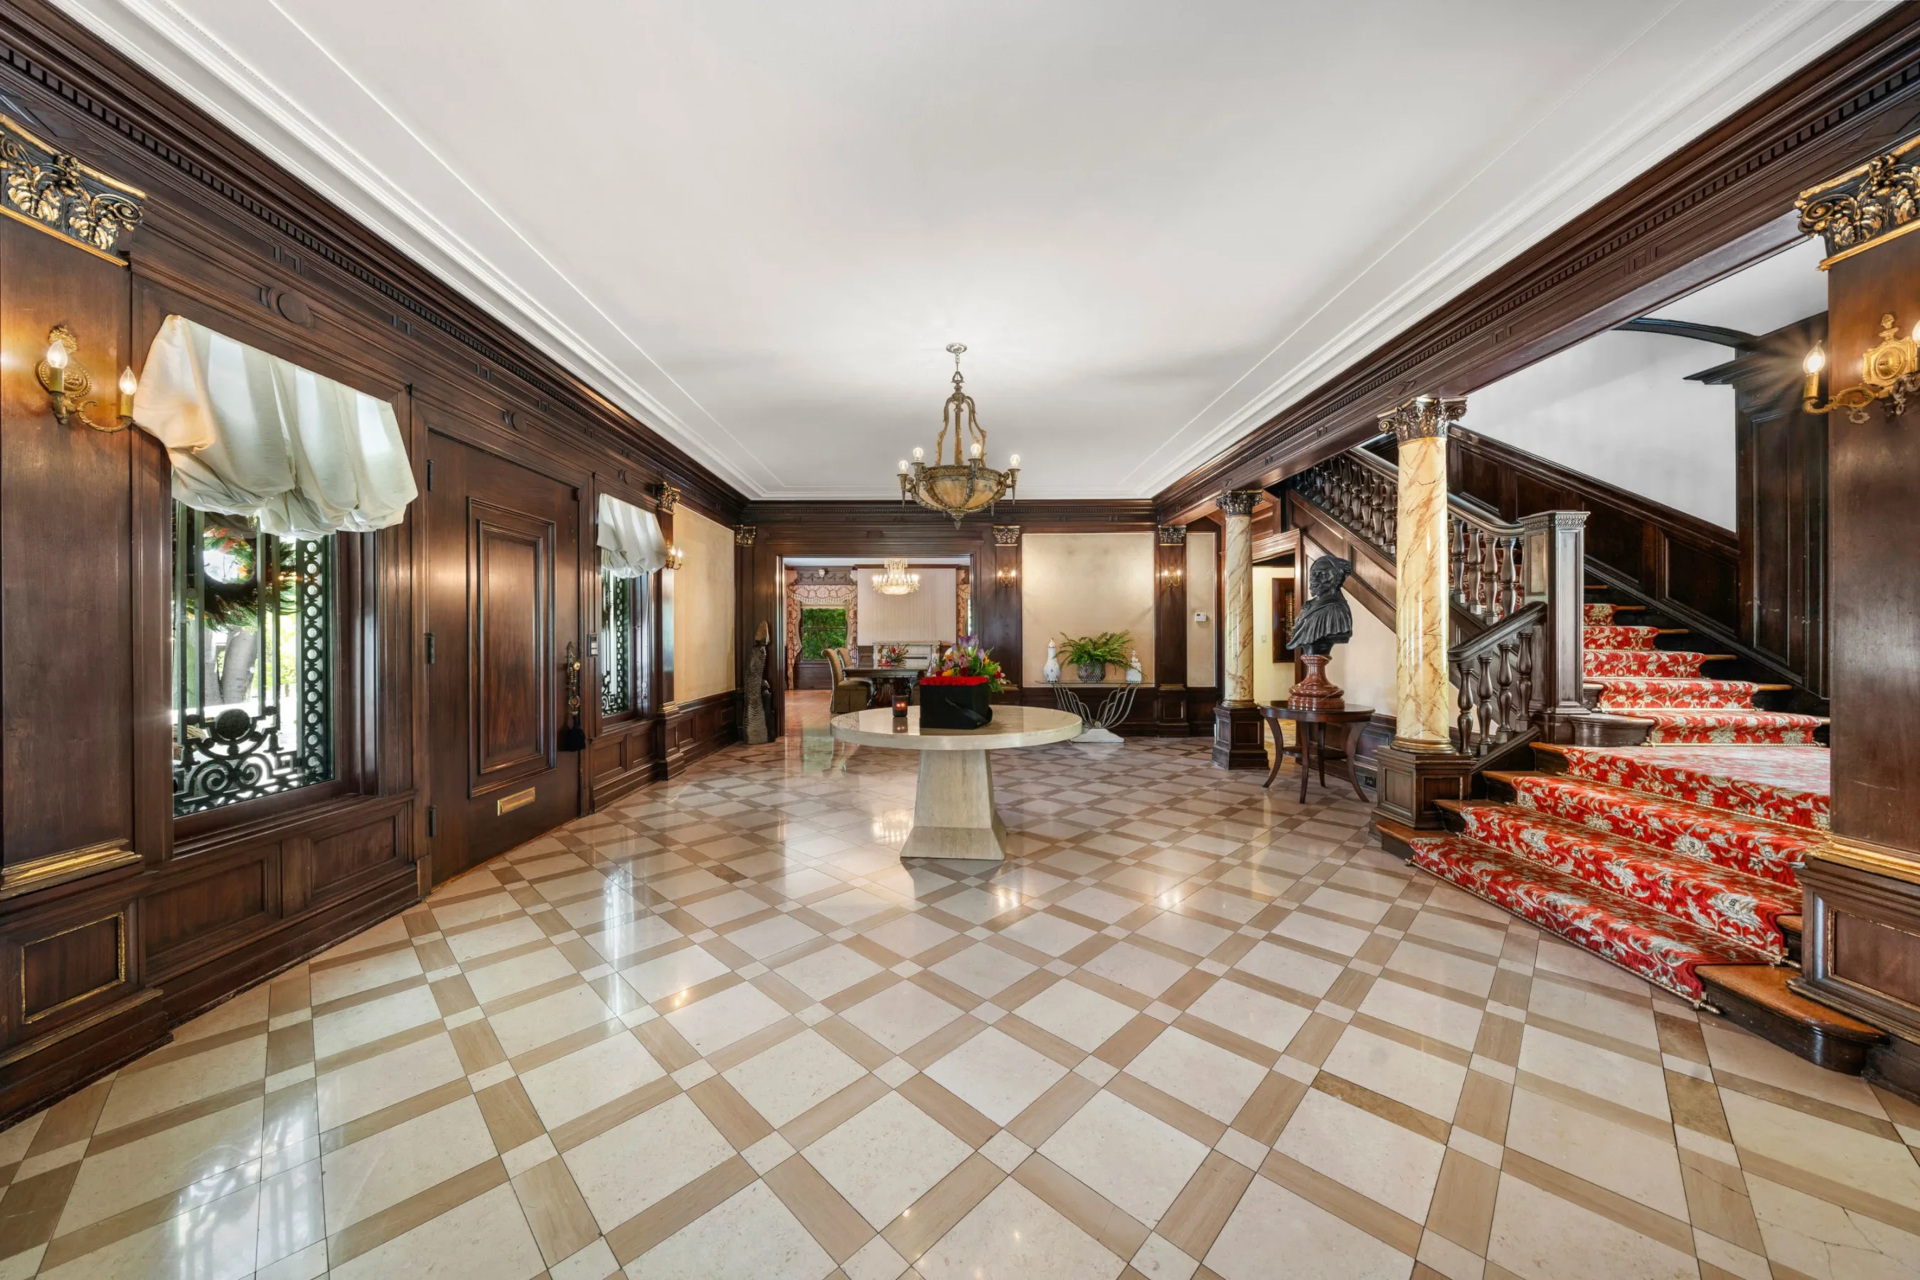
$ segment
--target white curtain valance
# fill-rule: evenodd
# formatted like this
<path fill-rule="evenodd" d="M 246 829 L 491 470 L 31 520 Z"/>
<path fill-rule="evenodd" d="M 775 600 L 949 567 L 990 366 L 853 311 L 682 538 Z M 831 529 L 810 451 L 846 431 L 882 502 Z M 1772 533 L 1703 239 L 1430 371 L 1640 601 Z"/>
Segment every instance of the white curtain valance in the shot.
<path fill-rule="evenodd" d="M 657 519 L 653 513 L 607 494 L 599 496 L 597 543 L 602 552 L 602 564 L 615 577 L 637 577 L 663 568 L 667 561 L 667 546 Z"/>
<path fill-rule="evenodd" d="M 133 406 L 135 422 L 167 446 L 172 462 L 174 497 L 197 510 L 258 517 L 263 531 L 282 537 L 313 538 L 336 532 L 367 532 L 399 523 L 418 492 L 392 405 L 225 336 L 176 314 L 166 318 L 148 353 Z"/>

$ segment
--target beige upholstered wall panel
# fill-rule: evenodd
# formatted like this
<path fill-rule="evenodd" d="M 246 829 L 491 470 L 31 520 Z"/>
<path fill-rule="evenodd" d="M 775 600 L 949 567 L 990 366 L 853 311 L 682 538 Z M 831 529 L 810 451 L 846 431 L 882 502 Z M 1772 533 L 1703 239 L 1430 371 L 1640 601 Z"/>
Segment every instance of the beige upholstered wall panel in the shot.
<path fill-rule="evenodd" d="M 734 536 L 731 530 L 682 505 L 673 514 L 674 544 L 686 554 L 686 565 L 675 576 L 675 698 L 682 703 L 736 688 Z"/>
<path fill-rule="evenodd" d="M 1154 533 L 1146 531 L 1135 533 L 1061 534 L 1026 534 L 1022 540 L 1024 684 L 1041 684 L 1048 641 L 1064 633 L 1078 635 L 1110 631 L 1129 631 L 1149 681 L 1153 670 L 1153 587 Z M 1108 679 L 1125 678 L 1119 668 L 1108 671 Z"/>
<path fill-rule="evenodd" d="M 1207 688 L 1216 685 L 1216 650 L 1219 636 L 1217 535 L 1209 531 L 1190 530 L 1186 540 L 1187 628 L 1187 683 L 1189 687 Z M 1206 614 L 1205 621 L 1194 621 L 1195 613 Z"/>
<path fill-rule="evenodd" d="M 957 569 L 924 567 L 911 570 L 920 575 L 920 590 L 903 596 L 888 596 L 875 591 L 871 584 L 875 568 L 861 567 L 855 574 L 858 591 L 857 627 L 859 644 L 939 641 L 952 643 L 956 638 Z"/>

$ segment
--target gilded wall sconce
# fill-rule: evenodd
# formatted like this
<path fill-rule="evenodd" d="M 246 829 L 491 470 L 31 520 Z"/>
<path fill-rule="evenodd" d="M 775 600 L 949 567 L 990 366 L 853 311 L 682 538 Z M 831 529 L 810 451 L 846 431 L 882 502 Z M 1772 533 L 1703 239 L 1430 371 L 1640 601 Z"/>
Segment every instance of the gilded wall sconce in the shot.
<path fill-rule="evenodd" d="M 1826 365 L 1825 349 L 1817 343 L 1804 360 L 1805 380 L 1802 405 L 1806 412 L 1825 415 L 1844 408 L 1851 423 L 1866 423 L 1869 407 L 1878 400 L 1889 422 L 1904 412 L 1909 398 L 1920 392 L 1920 349 L 1916 346 L 1920 325 L 1909 336 L 1901 337 L 1892 313 L 1882 317 L 1881 342 L 1868 350 L 1862 358 L 1861 384 L 1831 393 L 1826 403 L 1819 402 L 1820 376 Z"/>
<path fill-rule="evenodd" d="M 97 422 L 91 415 L 98 402 L 86 398 L 92 388 L 91 375 L 76 359 L 77 338 L 65 324 L 56 326 L 48 332 L 49 343 L 44 359 L 36 365 L 36 378 L 49 395 L 55 419 L 63 425 L 71 425 L 74 418 L 98 432 L 118 432 L 133 426 L 132 402 L 139 385 L 130 366 L 123 370 L 118 379 L 119 412 L 111 424 Z"/>
<path fill-rule="evenodd" d="M 665 568 L 677 571 L 684 567 L 686 559 L 684 551 L 675 545 L 670 545 L 667 550 Z"/>

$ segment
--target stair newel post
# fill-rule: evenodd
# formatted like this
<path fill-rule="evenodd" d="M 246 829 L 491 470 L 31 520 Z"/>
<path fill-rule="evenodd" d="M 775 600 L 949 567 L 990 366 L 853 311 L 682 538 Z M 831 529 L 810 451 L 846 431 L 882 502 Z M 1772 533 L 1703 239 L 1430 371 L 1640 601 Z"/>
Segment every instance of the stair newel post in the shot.
<path fill-rule="evenodd" d="M 1583 648 L 1584 564 L 1584 529 L 1588 514 L 1583 511 L 1549 511 L 1522 518 L 1524 602 L 1545 601 L 1547 609 L 1538 644 L 1541 660 L 1534 675 L 1540 692 L 1539 715 L 1542 740 L 1553 742 L 1571 742 L 1573 719 L 1588 713 L 1582 699 L 1584 680 Z"/>
<path fill-rule="evenodd" d="M 1465 399 L 1422 396 L 1381 417 L 1382 430 L 1392 430 L 1398 443 L 1395 573 L 1397 650 L 1394 740 L 1378 751 L 1379 789 L 1374 815 L 1375 829 L 1388 836 L 1389 848 L 1401 837 L 1388 831 L 1433 830 L 1442 826 L 1437 800 L 1464 798 L 1473 760 L 1454 746 L 1449 702 L 1451 578 L 1463 549 L 1452 528 L 1447 495 L 1447 433 L 1465 412 Z M 1460 698 L 1468 699 L 1469 670 L 1462 669 Z"/>

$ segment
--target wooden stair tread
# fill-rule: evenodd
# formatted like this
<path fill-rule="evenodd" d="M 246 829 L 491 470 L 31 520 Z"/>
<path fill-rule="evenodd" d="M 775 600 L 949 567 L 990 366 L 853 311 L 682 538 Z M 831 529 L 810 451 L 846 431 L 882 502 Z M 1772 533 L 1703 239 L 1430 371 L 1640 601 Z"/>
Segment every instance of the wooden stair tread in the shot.
<path fill-rule="evenodd" d="M 1716 987 L 1820 1033 L 1865 1044 L 1879 1043 L 1885 1034 L 1871 1025 L 1793 991 L 1788 984 L 1796 971 L 1780 966 L 1764 965 L 1717 964 L 1699 966 L 1695 971 L 1704 984 Z"/>

